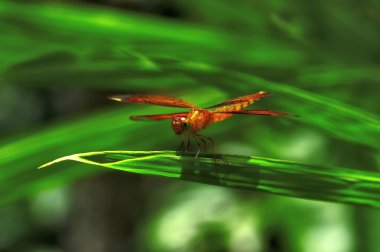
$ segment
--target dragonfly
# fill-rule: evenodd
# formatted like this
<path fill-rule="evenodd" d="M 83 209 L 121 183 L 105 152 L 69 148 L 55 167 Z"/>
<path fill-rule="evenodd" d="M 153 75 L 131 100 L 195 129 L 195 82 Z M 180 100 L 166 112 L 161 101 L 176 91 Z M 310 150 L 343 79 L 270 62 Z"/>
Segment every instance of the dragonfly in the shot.
<path fill-rule="evenodd" d="M 181 99 L 169 96 L 155 95 L 120 95 L 110 96 L 109 99 L 120 102 L 142 104 L 146 104 L 170 107 L 190 109 L 186 112 L 182 112 L 166 114 L 144 115 L 134 115 L 129 118 L 136 121 L 147 120 L 159 121 L 162 120 L 171 120 L 171 126 L 175 134 L 182 136 L 182 141 L 180 147 L 180 149 L 188 150 L 190 145 L 190 139 L 192 136 L 199 148 L 199 149 L 195 157 L 197 157 L 203 147 L 207 152 L 207 141 L 211 143 L 213 152 L 215 157 L 215 147 L 214 140 L 210 137 L 202 135 L 198 132 L 207 128 L 214 123 L 223 121 L 235 115 L 277 116 L 284 116 L 282 117 L 294 116 L 287 113 L 273 111 L 271 110 L 243 110 L 249 105 L 267 96 L 271 95 L 271 93 L 261 91 L 261 92 L 256 93 L 239 97 L 222 102 L 205 108 L 201 108 L 196 105 Z"/>

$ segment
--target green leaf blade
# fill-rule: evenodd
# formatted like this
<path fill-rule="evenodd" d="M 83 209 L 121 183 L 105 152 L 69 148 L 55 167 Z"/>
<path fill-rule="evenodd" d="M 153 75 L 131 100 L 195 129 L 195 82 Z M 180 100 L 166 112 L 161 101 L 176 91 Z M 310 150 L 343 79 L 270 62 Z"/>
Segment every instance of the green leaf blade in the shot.
<path fill-rule="evenodd" d="M 152 152 L 142 151 L 104 151 L 102 152 L 91 152 L 71 155 L 56 160 L 40 167 L 43 168 L 66 160 L 70 160 L 106 168 L 141 174 L 155 175 L 195 182 L 248 190 L 256 190 L 294 197 L 308 199 L 365 205 L 375 207 L 380 207 L 380 174 L 337 167 L 325 167 L 282 160 L 244 156 L 228 155 L 218 155 L 218 159 L 213 159 L 212 155 L 203 155 L 197 159 L 193 157 L 191 153 L 181 155 L 173 151 L 156 151 Z"/>

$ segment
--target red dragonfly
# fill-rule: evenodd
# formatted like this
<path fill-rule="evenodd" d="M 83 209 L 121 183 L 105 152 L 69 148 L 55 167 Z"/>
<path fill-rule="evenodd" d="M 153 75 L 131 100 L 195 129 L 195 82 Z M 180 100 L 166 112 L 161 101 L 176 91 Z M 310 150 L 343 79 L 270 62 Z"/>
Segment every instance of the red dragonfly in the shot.
<path fill-rule="evenodd" d="M 212 138 L 197 133 L 216 122 L 222 121 L 236 114 L 270 116 L 290 116 L 290 114 L 268 110 L 242 110 L 246 107 L 256 101 L 271 94 L 266 92 L 260 92 L 236 98 L 204 108 L 200 108 L 192 103 L 173 97 L 157 95 L 128 95 L 114 96 L 108 97 L 112 100 L 129 103 L 147 104 L 180 108 L 187 108 L 191 110 L 187 112 L 172 113 L 170 114 L 144 115 L 137 115 L 129 117 L 132 120 L 158 120 L 171 119 L 171 125 L 174 132 L 178 135 L 183 135 L 180 149 L 184 148 L 188 149 L 190 144 L 190 136 L 192 136 L 196 142 L 199 148 L 199 150 L 195 157 L 197 157 L 202 148 L 202 142 L 206 151 L 207 145 L 206 140 L 210 141 L 215 155 L 214 146 L 214 142 Z"/>

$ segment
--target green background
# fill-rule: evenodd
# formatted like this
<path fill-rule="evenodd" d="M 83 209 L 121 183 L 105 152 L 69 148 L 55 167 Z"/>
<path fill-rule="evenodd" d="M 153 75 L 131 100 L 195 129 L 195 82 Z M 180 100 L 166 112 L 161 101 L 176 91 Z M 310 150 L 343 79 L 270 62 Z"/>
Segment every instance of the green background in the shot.
<path fill-rule="evenodd" d="M 71 162 L 64 162 L 48 169 L 36 170 L 39 166 L 59 157 L 84 152 L 111 150 L 177 150 L 181 139 L 171 131 L 168 121 L 148 123 L 129 121 L 129 115 L 172 112 L 176 109 L 140 105 L 120 104 L 105 99 L 111 94 L 151 93 L 175 96 L 204 107 L 235 97 L 262 91 L 271 92 L 275 95 L 252 105 L 257 109 L 270 109 L 301 115 L 297 119 L 237 116 L 212 126 L 202 133 L 215 138 L 217 153 L 257 156 L 288 160 L 326 167 L 344 167 L 359 171 L 377 172 L 380 163 L 379 72 L 380 52 L 379 5 L 377 1 L 257 1 L 198 0 L 186 1 L 48 1 L 4 1 L 0 6 L 0 251 L 380 251 L 378 238 L 380 219 L 379 211 L 369 207 L 322 202 L 227 188 L 109 170 Z M 322 188 L 312 193 L 327 193 Z"/>

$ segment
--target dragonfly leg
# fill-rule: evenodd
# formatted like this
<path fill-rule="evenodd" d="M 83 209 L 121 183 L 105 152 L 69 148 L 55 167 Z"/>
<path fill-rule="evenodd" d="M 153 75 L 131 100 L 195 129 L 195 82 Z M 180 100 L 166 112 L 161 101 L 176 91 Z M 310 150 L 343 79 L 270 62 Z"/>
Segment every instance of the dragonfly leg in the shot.
<path fill-rule="evenodd" d="M 207 142 L 201 135 L 197 135 L 197 136 L 202 142 L 204 147 L 204 151 L 207 152 Z"/>
<path fill-rule="evenodd" d="M 203 135 L 197 134 L 198 137 L 202 139 L 206 142 L 205 139 L 209 140 L 212 146 L 212 150 L 214 158 L 215 160 L 216 158 L 215 147 L 214 140 L 210 137 L 208 137 Z"/>
<path fill-rule="evenodd" d="M 182 140 L 180 145 L 179 148 L 180 151 L 184 151 L 185 143 L 185 138 L 183 134 L 182 136 Z"/>
<path fill-rule="evenodd" d="M 187 136 L 187 140 L 185 152 L 186 151 L 189 149 L 190 143 L 190 134 L 188 131 L 186 135 Z"/>
<path fill-rule="evenodd" d="M 202 145 L 199 138 L 195 135 L 197 134 L 192 134 L 193 137 L 195 141 L 198 146 L 198 151 L 195 156 L 196 159 L 201 151 L 202 147 Z"/>

